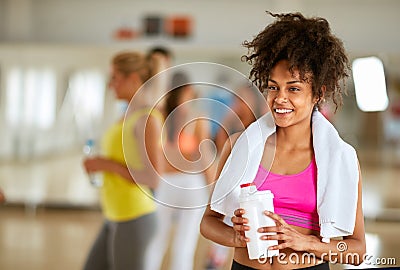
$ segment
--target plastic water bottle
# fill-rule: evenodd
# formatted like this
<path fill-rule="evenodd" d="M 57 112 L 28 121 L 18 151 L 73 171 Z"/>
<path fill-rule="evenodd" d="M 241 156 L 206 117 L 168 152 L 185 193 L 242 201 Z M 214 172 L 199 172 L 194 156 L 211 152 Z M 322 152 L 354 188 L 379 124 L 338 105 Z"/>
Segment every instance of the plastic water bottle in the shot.
<path fill-rule="evenodd" d="M 88 139 L 85 144 L 83 148 L 83 153 L 84 153 L 86 157 L 91 157 L 97 155 L 96 147 L 95 142 L 93 139 Z M 89 173 L 89 179 L 92 186 L 96 187 L 100 187 L 103 185 L 103 181 L 102 174 L 99 172 L 92 172 L 94 173 Z"/>
<path fill-rule="evenodd" d="M 270 257 L 279 255 L 279 250 L 268 250 L 269 247 L 278 244 L 278 240 L 261 240 L 260 237 L 264 234 L 274 235 L 277 233 L 258 233 L 257 230 L 261 227 L 276 226 L 275 221 L 268 217 L 264 213 L 266 210 L 274 212 L 273 200 L 274 196 L 270 190 L 261 191 L 257 191 L 256 187 L 254 183 L 241 184 L 241 191 L 239 199 L 240 205 L 245 211 L 244 217 L 248 219 L 248 226 L 250 227 L 250 231 L 245 231 L 245 236 L 251 240 L 247 244 L 249 259 L 256 259 L 261 260 Z"/>

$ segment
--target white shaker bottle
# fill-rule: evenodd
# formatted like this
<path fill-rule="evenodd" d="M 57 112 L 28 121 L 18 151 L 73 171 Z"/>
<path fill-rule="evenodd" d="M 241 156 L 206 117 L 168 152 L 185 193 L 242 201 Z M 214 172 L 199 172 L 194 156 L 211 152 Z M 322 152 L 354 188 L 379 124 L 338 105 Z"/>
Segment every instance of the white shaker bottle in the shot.
<path fill-rule="evenodd" d="M 262 259 L 267 257 L 278 256 L 279 254 L 279 250 L 268 250 L 269 247 L 278 244 L 278 240 L 261 240 L 260 237 L 264 234 L 256 232 L 259 227 L 276 226 L 275 222 L 269 217 L 265 216 L 264 211 L 274 212 L 273 200 L 274 196 L 270 190 L 261 191 L 257 191 L 256 187 L 254 183 L 241 184 L 241 191 L 239 199 L 240 207 L 244 209 L 246 213 L 242 216 L 248 219 L 248 225 L 251 229 L 249 231 L 245 231 L 245 236 L 251 240 L 247 244 L 249 259 Z M 277 233 L 263 233 L 266 234 L 274 235 Z"/>

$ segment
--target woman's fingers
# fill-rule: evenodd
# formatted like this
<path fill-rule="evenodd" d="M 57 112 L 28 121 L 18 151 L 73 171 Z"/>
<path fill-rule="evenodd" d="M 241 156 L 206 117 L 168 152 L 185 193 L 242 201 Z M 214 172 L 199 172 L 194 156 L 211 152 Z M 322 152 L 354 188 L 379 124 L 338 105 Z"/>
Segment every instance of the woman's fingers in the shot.
<path fill-rule="evenodd" d="M 235 244 L 236 242 L 235 246 L 238 247 L 246 247 L 247 242 L 249 242 L 249 239 L 242 235 L 238 234 L 235 237 Z"/>
<path fill-rule="evenodd" d="M 266 227 L 262 227 L 258 228 L 257 232 L 258 231 L 260 233 L 284 233 L 285 231 L 285 227 L 283 226 L 270 226 Z"/>
<path fill-rule="evenodd" d="M 250 227 L 245 225 L 237 224 L 236 224 L 233 226 L 234 230 L 235 230 L 239 232 L 249 231 L 250 229 Z"/>
<path fill-rule="evenodd" d="M 262 235 L 260 238 L 260 239 L 265 240 L 275 240 L 284 241 L 289 239 L 290 237 L 286 236 L 288 235 L 282 234 L 276 234 L 272 235 Z"/>
<path fill-rule="evenodd" d="M 236 238 L 235 242 L 237 242 L 237 246 L 240 247 L 245 247 L 247 242 L 250 240 L 245 236 L 245 231 L 251 230 L 249 229 L 251 228 L 245 224 L 249 223 L 247 218 L 243 218 L 242 216 L 245 212 L 244 209 L 239 209 L 234 210 L 234 216 L 230 219 L 233 224 L 233 228 L 236 233 L 235 240 Z"/>
<path fill-rule="evenodd" d="M 231 218 L 231 222 L 234 224 L 244 224 L 248 223 L 248 219 L 246 218 L 244 218 L 235 216 Z"/>
<path fill-rule="evenodd" d="M 242 209 L 237 209 L 234 211 L 234 215 L 231 219 L 231 223 L 232 222 L 234 226 L 232 227 L 237 231 L 242 233 L 240 234 L 244 234 L 244 230 L 245 231 L 249 230 L 249 226 L 244 225 L 248 223 L 248 219 L 247 218 L 243 218 L 242 215 L 244 214 L 244 210 Z"/>
<path fill-rule="evenodd" d="M 241 208 L 237 209 L 234 211 L 234 216 L 241 217 L 245 212 L 245 210 Z"/>
<path fill-rule="evenodd" d="M 283 218 L 279 216 L 279 215 L 269 211 L 264 211 L 264 214 L 274 220 L 277 226 L 273 226 L 263 227 L 259 228 L 258 231 L 260 233 L 285 233 L 289 227 L 289 225 L 285 222 Z"/>
<path fill-rule="evenodd" d="M 281 225 L 285 226 L 289 225 L 284 221 L 284 219 L 277 214 L 269 211 L 264 211 L 264 214 L 272 219 L 276 222 Z"/>
<path fill-rule="evenodd" d="M 240 241 L 245 242 L 246 243 L 250 241 L 249 238 L 245 237 L 244 235 L 240 235 L 239 237 Z"/>

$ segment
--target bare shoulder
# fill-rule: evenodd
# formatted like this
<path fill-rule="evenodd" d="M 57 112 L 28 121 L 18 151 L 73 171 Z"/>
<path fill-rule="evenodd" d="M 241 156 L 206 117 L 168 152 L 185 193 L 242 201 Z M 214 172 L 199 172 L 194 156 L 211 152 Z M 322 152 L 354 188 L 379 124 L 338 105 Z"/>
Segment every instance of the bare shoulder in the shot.
<path fill-rule="evenodd" d="M 224 147 L 222 151 L 224 151 L 225 148 L 229 149 L 229 153 L 230 152 L 240 136 L 244 131 L 239 131 L 241 132 L 237 132 L 230 135 L 225 142 Z"/>

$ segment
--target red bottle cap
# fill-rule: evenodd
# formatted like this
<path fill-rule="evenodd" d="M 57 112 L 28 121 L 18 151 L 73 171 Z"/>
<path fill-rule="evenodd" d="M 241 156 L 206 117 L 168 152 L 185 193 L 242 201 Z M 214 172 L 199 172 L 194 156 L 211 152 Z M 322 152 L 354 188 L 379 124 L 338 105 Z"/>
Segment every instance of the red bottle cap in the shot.
<path fill-rule="evenodd" d="M 254 183 L 243 183 L 245 184 L 241 184 L 240 187 L 242 188 L 250 186 L 255 185 Z"/>

